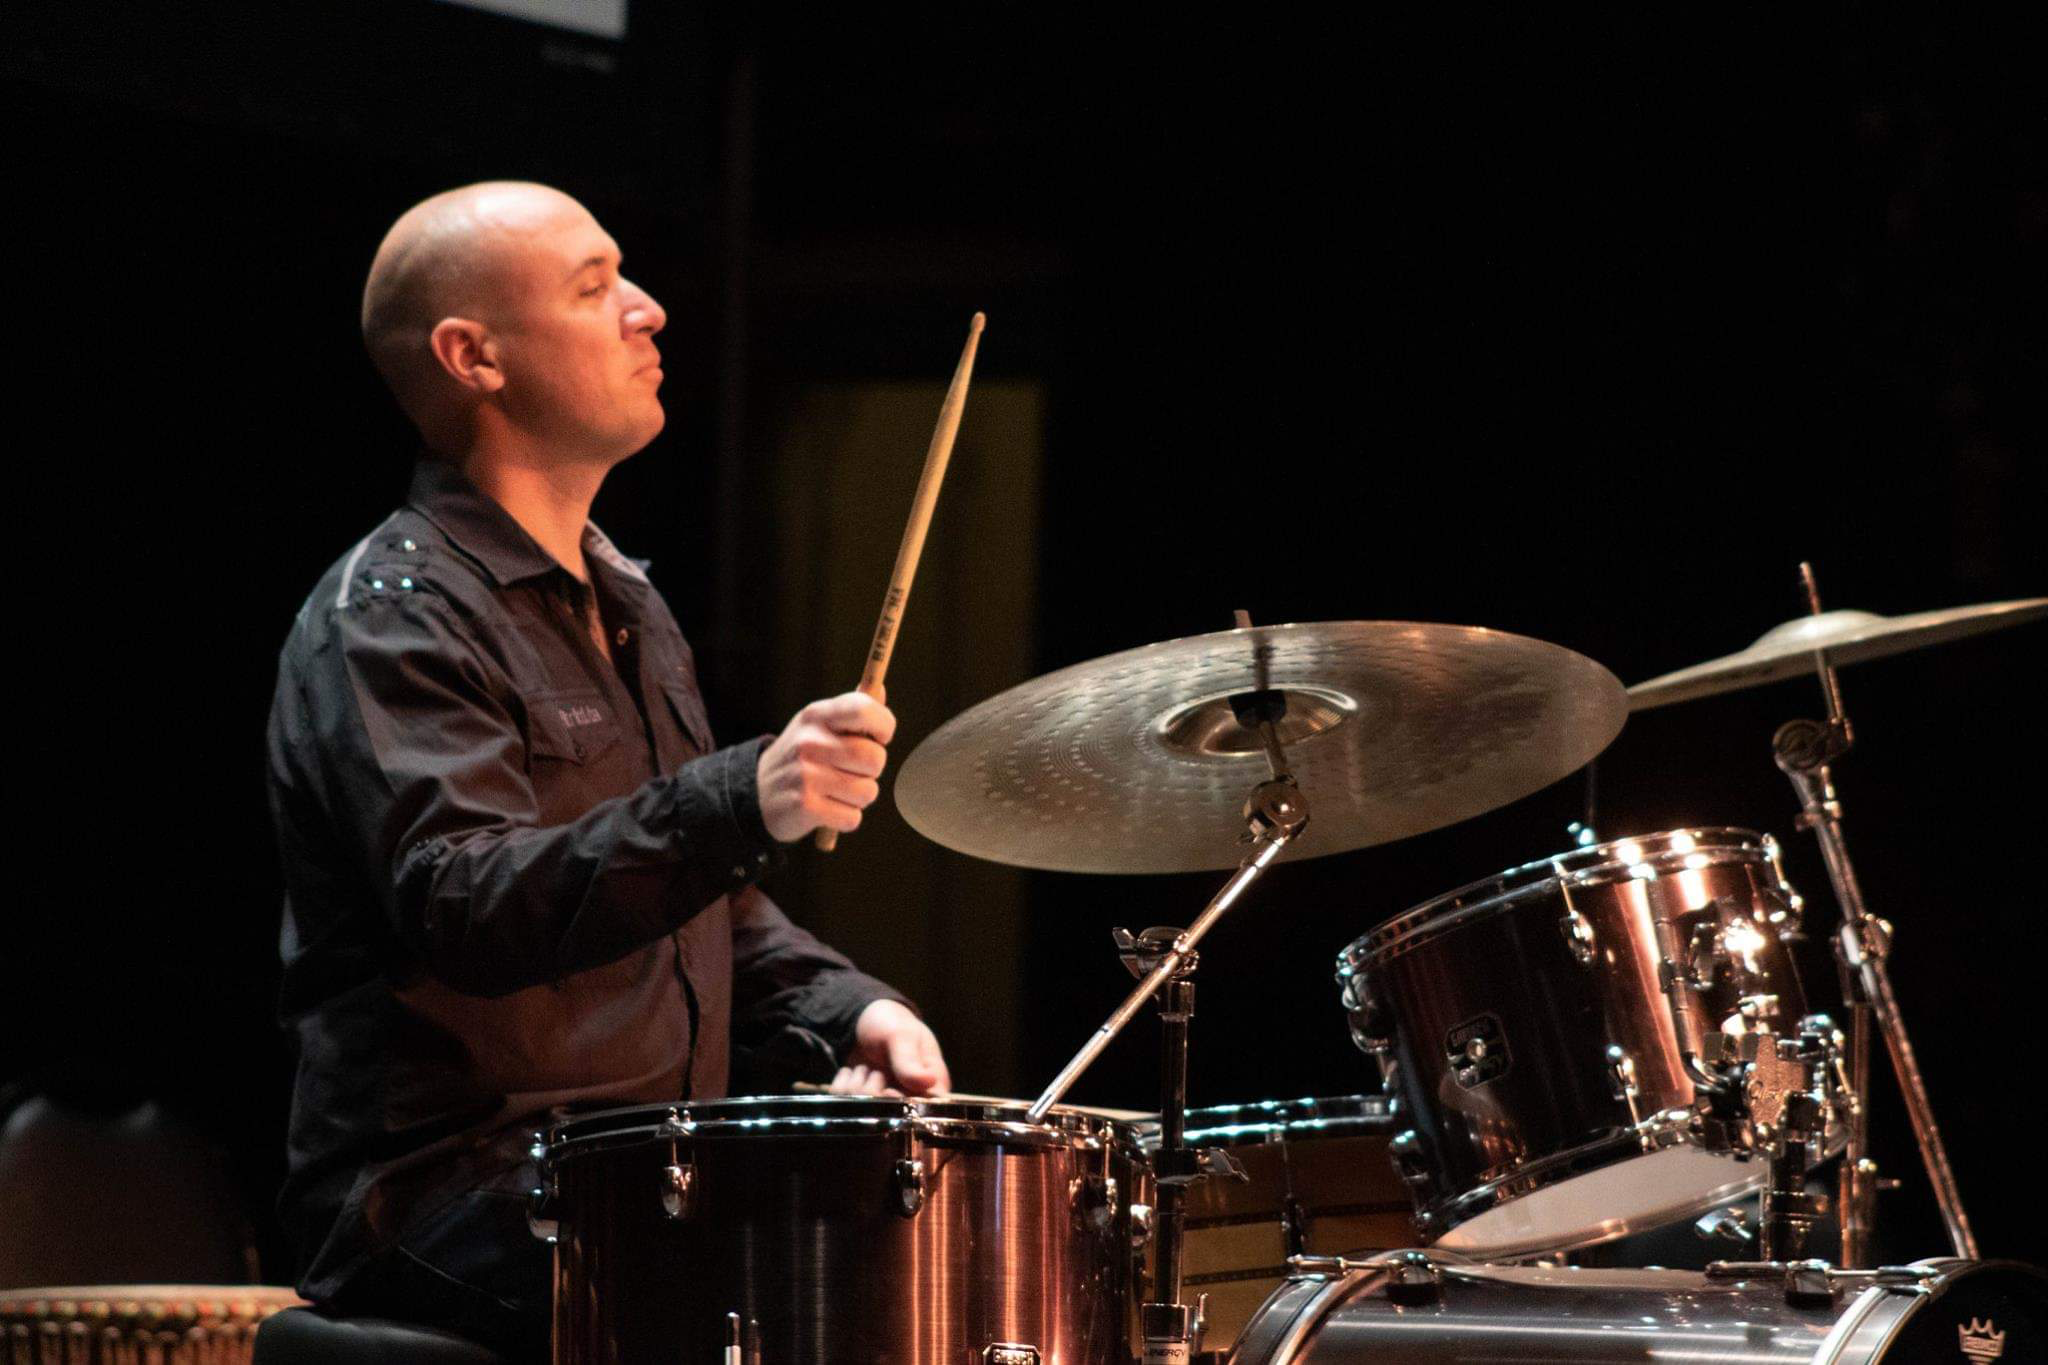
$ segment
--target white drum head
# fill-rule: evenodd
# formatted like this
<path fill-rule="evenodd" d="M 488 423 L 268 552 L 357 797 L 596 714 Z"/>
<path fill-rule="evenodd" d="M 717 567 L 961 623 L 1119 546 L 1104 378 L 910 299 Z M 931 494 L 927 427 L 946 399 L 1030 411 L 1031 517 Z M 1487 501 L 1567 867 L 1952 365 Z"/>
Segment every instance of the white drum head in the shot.
<path fill-rule="evenodd" d="M 1499 1204 L 1449 1230 L 1433 1246 L 1481 1258 L 1507 1259 L 1589 1246 L 1694 1217 L 1761 1188 L 1767 1173 L 1760 1163 L 1740 1161 L 1680 1145 L 1608 1165 Z"/>

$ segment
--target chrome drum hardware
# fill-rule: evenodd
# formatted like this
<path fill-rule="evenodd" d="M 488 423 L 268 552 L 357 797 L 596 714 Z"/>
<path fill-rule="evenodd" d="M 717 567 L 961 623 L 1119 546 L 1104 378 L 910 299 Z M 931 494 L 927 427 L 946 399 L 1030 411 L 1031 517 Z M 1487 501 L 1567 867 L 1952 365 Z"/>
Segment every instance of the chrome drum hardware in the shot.
<path fill-rule="evenodd" d="M 1825 1019 L 1810 1019 L 1787 942 L 1798 930 L 1800 901 L 1781 877 L 1774 840 L 1736 829 L 1671 831 L 1577 850 L 1478 882 L 1412 909 L 1350 945 L 1337 968 L 1354 1040 L 1376 1060 L 1407 1127 L 1392 1144 L 1396 1165 L 1413 1190 L 1422 1239 L 1452 1252 L 1509 1258 L 1580 1247 L 1694 1216 L 1760 1187 L 1787 1139 L 1774 1125 L 1787 1109 L 1787 1086 L 1821 1087 L 1819 1131 L 1793 1134 L 1798 1153 L 1838 1146 L 1836 1111 L 1845 1104 Z M 1815 1066 L 1787 1066 L 1780 1043 L 1805 1037 L 1823 1060 Z"/>
<path fill-rule="evenodd" d="M 1412 1365 L 1455 1362 L 1598 1365 L 1651 1361 L 1740 1361 L 1760 1365 L 1921 1365 L 1922 1361 L 1980 1365 L 2048 1360 L 2048 1274 L 2018 1263 L 1939 1260 L 1873 1271 L 1832 1271 L 1820 1264 L 1728 1267 L 1737 1273 L 1480 1266 L 1410 1252 L 1367 1263 L 1305 1264 L 1246 1327 L 1232 1365 L 1373 1365 L 1390 1360 Z"/>
<path fill-rule="evenodd" d="M 1124 1126 L 1062 1108 L 1031 1124 L 1022 1105 L 813 1095 L 618 1109 L 558 1123 L 542 1144 L 543 1213 L 555 1226 L 554 1359 L 558 1365 L 638 1365 L 646 1361 L 723 1363 L 735 1349 L 768 1365 L 929 1365 L 987 1361 L 1122 1365 L 1130 1359 L 1134 1202 L 1145 1202 L 1147 1174 L 1133 1133 Z"/>

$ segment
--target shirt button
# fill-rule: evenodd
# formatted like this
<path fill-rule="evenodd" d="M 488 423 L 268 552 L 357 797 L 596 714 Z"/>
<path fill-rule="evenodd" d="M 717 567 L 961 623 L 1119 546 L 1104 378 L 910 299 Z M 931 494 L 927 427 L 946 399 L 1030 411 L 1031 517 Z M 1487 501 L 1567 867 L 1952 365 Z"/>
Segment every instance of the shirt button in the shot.
<path fill-rule="evenodd" d="M 414 540 L 407 538 L 402 543 L 403 549 L 408 552 L 416 551 L 419 548 Z"/>
<path fill-rule="evenodd" d="M 747 874 L 747 869 L 743 866 L 735 865 L 732 870 L 732 874 L 735 879 L 744 879 Z"/>
<path fill-rule="evenodd" d="M 616 645 L 623 647 L 628 644 L 630 637 L 630 630 L 622 628 L 617 631 L 615 638 Z"/>

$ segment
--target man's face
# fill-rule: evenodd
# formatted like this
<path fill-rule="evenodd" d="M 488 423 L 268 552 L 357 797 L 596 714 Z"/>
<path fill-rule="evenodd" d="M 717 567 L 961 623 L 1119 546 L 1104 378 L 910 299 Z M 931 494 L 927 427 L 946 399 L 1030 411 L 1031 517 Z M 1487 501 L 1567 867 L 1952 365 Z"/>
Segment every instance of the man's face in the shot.
<path fill-rule="evenodd" d="M 507 416 L 547 446 L 568 456 L 616 462 L 643 448 L 661 429 L 666 418 L 657 393 L 663 377 L 654 340 L 667 318 L 659 303 L 620 273 L 620 247 L 582 206 L 566 196 L 529 190 L 524 198 L 491 215 L 499 238 L 502 292 L 488 325 L 505 383 L 497 398 Z"/>

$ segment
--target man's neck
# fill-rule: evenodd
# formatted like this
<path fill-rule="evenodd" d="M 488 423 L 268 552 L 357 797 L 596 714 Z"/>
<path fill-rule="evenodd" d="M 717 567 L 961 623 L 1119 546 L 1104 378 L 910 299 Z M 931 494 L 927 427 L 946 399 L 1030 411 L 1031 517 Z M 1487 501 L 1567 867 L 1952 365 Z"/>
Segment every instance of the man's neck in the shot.
<path fill-rule="evenodd" d="M 583 533 L 589 519 L 590 507 L 602 483 L 606 470 L 582 465 L 543 467 L 491 459 L 474 453 L 461 464 L 465 476 L 501 506 L 550 555 L 580 581 L 589 581 L 583 550 Z"/>

